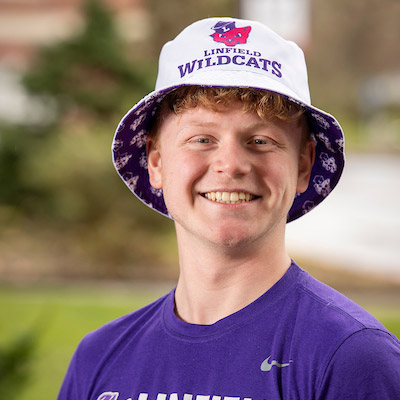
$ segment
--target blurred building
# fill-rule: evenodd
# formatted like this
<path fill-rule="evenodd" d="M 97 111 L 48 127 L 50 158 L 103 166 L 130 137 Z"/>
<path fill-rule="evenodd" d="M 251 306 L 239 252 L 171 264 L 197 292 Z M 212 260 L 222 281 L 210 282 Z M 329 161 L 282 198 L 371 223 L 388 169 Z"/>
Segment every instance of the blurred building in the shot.
<path fill-rule="evenodd" d="M 311 0 L 241 0 L 239 3 L 239 11 L 242 18 L 253 20 L 257 20 L 265 24 L 286 39 L 296 42 L 304 50 L 309 46 L 311 39 Z"/>
<path fill-rule="evenodd" d="M 25 66 L 32 57 L 39 46 L 47 45 L 66 38 L 78 31 L 82 26 L 82 6 L 86 0 L 0 0 L 0 63 L 19 68 Z M 128 41 L 134 41 L 141 40 L 146 34 L 148 15 L 145 8 L 145 0 L 103 0 L 105 4 L 115 15 L 118 28 L 122 37 Z"/>

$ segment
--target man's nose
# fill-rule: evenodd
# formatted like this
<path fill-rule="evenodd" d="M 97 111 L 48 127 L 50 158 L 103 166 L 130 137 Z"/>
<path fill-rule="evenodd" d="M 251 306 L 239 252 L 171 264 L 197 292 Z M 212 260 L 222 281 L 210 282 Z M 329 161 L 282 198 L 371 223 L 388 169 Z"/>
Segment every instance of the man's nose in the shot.
<path fill-rule="evenodd" d="M 213 171 L 219 173 L 223 173 L 233 178 L 236 178 L 248 174 L 251 170 L 251 164 L 248 152 L 246 150 L 245 146 L 237 140 L 229 139 L 220 143 L 218 148 L 214 154 L 213 167 Z"/>

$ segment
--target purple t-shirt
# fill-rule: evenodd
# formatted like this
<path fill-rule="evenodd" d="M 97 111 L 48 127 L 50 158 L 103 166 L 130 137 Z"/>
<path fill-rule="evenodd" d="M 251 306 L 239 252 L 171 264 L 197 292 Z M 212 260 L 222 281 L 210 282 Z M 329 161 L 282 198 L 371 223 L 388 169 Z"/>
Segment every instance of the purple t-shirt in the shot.
<path fill-rule="evenodd" d="M 118 319 L 87 335 L 80 344 L 73 357 L 59 395 L 59 400 L 221 400 L 329 399 L 336 400 L 400 399 L 400 342 L 373 317 L 357 305 L 331 288 L 319 282 L 293 263 L 284 276 L 260 298 L 241 310 L 211 325 L 196 325 L 183 322 L 174 315 L 174 291 L 146 307 Z"/>

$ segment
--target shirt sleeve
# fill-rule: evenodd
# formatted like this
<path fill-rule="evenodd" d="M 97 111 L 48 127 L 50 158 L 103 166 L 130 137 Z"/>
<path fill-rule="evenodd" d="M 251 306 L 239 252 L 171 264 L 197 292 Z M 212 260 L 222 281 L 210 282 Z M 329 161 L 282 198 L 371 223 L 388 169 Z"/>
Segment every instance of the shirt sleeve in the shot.
<path fill-rule="evenodd" d="M 355 333 L 346 339 L 333 355 L 327 367 L 317 391 L 317 400 L 379 400 L 400 399 L 400 341 L 393 335 L 380 329 L 364 329 Z"/>

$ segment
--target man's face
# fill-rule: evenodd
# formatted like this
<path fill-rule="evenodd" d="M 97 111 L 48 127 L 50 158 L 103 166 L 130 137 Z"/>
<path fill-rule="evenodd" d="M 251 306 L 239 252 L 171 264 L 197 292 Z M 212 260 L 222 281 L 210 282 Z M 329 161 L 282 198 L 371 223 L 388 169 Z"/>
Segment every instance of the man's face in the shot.
<path fill-rule="evenodd" d="M 185 111 L 181 115 L 169 114 L 161 125 L 157 142 L 150 140 L 148 144 L 149 167 L 150 181 L 153 187 L 163 189 L 164 199 L 169 212 L 175 221 L 178 235 L 184 235 L 216 245 L 227 246 L 235 246 L 277 239 L 277 234 L 282 239 L 287 216 L 296 192 L 302 192 L 306 190 L 314 155 L 314 147 L 312 142 L 301 145 L 302 126 L 298 121 L 285 122 L 276 120 L 266 122 L 255 113 L 243 111 L 240 103 L 232 107 L 214 111 L 201 106 Z"/>

